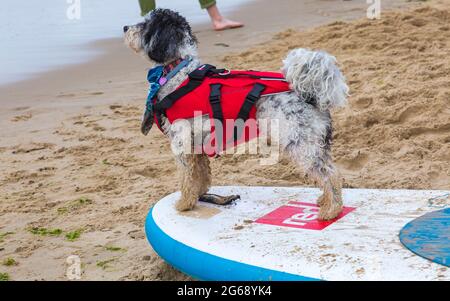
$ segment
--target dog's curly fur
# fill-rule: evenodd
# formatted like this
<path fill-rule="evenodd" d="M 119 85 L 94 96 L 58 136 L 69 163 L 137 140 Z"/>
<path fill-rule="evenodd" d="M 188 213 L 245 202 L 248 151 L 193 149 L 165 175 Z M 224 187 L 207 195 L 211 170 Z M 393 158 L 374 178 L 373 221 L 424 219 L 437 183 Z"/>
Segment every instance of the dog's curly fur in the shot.
<path fill-rule="evenodd" d="M 279 143 L 282 151 L 298 165 L 303 167 L 307 174 L 318 181 L 323 189 L 323 194 L 317 202 L 320 207 L 319 218 L 323 220 L 330 220 L 339 215 L 343 207 L 341 187 L 341 177 L 331 158 L 332 123 L 330 109 L 345 105 L 348 89 L 344 77 L 336 65 L 336 59 L 325 52 L 297 49 L 290 52 L 284 61 L 282 70 L 293 91 L 275 95 L 264 96 L 256 104 L 256 120 L 279 120 Z M 192 61 L 165 85 L 160 90 L 157 97 L 160 100 L 175 90 L 200 63 L 197 53 L 197 41 L 187 21 L 176 12 L 166 9 L 157 9 L 150 13 L 141 24 L 124 27 L 126 44 L 135 51 L 141 54 L 155 64 L 165 65 L 179 58 L 191 57 Z M 191 138 L 197 136 L 207 139 L 210 134 L 208 126 L 199 133 L 194 131 L 192 126 L 193 120 L 171 124 L 163 119 L 163 130 L 170 140 L 182 177 L 181 197 L 176 206 L 178 210 L 183 211 L 192 209 L 200 197 L 208 192 L 211 182 L 211 171 L 208 157 L 204 154 L 194 154 L 182 151 L 190 148 Z M 209 121 L 209 116 L 203 116 L 204 121 Z"/>

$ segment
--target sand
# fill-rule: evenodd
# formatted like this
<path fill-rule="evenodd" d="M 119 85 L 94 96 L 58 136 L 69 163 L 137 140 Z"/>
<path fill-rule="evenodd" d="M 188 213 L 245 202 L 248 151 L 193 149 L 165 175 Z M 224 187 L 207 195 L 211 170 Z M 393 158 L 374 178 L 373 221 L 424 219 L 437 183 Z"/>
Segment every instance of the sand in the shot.
<path fill-rule="evenodd" d="M 232 67 L 249 68 L 256 65 L 261 69 L 276 70 L 279 66 L 279 59 L 290 49 L 301 47 L 326 50 L 337 57 L 350 86 L 351 94 L 349 108 L 334 113 L 335 127 L 333 155 L 345 175 L 347 187 L 443 189 L 450 187 L 450 68 L 448 61 L 450 46 L 450 11 L 423 7 L 409 12 L 394 12 L 386 14 L 380 21 L 362 20 L 349 23 L 335 22 L 326 26 L 303 32 L 288 30 L 277 35 L 264 47 L 258 47 L 237 55 L 225 56 L 224 63 Z M 266 169 L 257 169 L 254 174 L 272 178 L 280 175 L 277 167 L 271 173 Z M 296 179 L 296 174 L 290 174 L 289 179 Z"/>
<path fill-rule="evenodd" d="M 84 280 L 181 280 L 189 278 L 171 268 L 158 257 L 145 240 L 143 225 L 148 210 L 156 201 L 175 190 L 179 182 L 167 140 L 155 129 L 146 139 L 138 132 L 146 88 L 144 74 L 147 67 L 114 39 L 97 44 L 106 54 L 91 64 L 51 73 L 27 83 L 31 89 L 24 82 L 1 90 L 5 108 L 0 114 L 1 137 L 0 144 L 0 261 L 13 257 L 17 265 L 8 266 L 0 265 L 0 272 L 9 274 L 12 280 L 64 280 L 67 267 L 66 258 L 72 254 L 80 256 Z M 201 54 L 210 62 L 234 68 L 277 70 L 287 50 L 297 47 L 325 49 L 337 57 L 350 85 L 351 94 L 349 107 L 332 113 L 335 123 L 333 155 L 345 179 L 345 187 L 385 188 L 450 189 L 450 67 L 447 62 L 450 46 L 450 5 L 439 1 L 428 3 L 396 3 L 405 9 L 383 13 L 381 20 L 344 20 L 362 16 L 360 11 L 351 12 L 353 3 L 343 2 L 343 9 L 330 9 L 326 1 L 318 1 L 315 12 L 328 10 L 328 14 L 308 23 L 292 20 L 274 25 L 273 31 L 284 30 L 277 34 L 251 28 L 217 34 L 203 28 L 197 32 L 202 43 Z M 287 161 L 268 167 L 259 166 L 257 156 L 226 156 L 212 162 L 214 185 L 314 186 L 298 169 Z M 251 36 L 253 31 L 257 37 L 252 41 L 235 44 L 234 40 Z M 214 46 L 218 41 L 230 41 L 228 46 Z M 111 64 L 123 72 L 110 72 Z M 308 29 L 304 28 L 324 23 L 328 24 Z M 76 238 L 70 241 L 66 234 Z"/>

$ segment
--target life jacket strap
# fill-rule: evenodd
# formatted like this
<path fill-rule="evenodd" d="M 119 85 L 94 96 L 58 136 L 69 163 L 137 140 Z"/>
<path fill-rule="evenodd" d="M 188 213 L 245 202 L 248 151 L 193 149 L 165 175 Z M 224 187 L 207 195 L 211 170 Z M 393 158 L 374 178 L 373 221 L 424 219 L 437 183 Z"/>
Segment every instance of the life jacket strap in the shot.
<path fill-rule="evenodd" d="M 155 103 L 154 110 L 158 112 L 164 112 L 175 104 L 176 100 L 177 101 L 185 95 L 191 92 L 201 85 L 204 79 L 210 71 L 215 73 L 221 71 L 220 69 L 216 69 L 213 65 L 206 64 L 201 66 L 189 74 L 189 79 L 188 83 L 184 86 L 176 90 L 170 94 L 160 101 Z"/>
<path fill-rule="evenodd" d="M 210 94 L 209 99 L 211 106 L 213 114 L 213 118 L 222 122 L 224 118 L 223 115 L 221 104 L 221 89 L 222 85 L 220 84 L 211 84 L 210 87 Z"/>
<path fill-rule="evenodd" d="M 210 84 L 210 94 L 209 99 L 212 111 L 212 117 L 214 120 L 214 125 L 216 129 L 216 152 L 219 153 L 222 148 L 222 140 L 223 138 L 222 133 L 222 129 L 224 120 L 221 102 L 221 90 L 222 84 Z M 219 130 L 217 130 L 217 126 L 216 122 L 222 123 Z"/>
<path fill-rule="evenodd" d="M 256 83 L 251 90 L 247 95 L 243 104 L 239 112 L 235 123 L 234 132 L 234 140 L 235 142 L 239 140 L 244 130 L 244 125 L 250 116 L 250 112 L 253 107 L 260 98 L 263 91 L 265 90 L 266 86 L 260 83 Z"/>
<path fill-rule="evenodd" d="M 241 119 L 245 122 L 249 117 L 250 112 L 253 107 L 260 98 L 263 91 L 265 90 L 266 86 L 260 83 L 256 83 L 253 87 L 251 91 L 248 93 L 242 106 L 238 114 L 237 119 Z"/>
<path fill-rule="evenodd" d="M 189 80 L 189 82 L 184 86 L 176 90 L 170 94 L 160 101 L 155 103 L 154 106 L 154 110 L 158 112 L 163 112 L 173 106 L 175 102 L 185 95 L 191 92 L 201 85 L 203 81 L 195 80 Z"/>

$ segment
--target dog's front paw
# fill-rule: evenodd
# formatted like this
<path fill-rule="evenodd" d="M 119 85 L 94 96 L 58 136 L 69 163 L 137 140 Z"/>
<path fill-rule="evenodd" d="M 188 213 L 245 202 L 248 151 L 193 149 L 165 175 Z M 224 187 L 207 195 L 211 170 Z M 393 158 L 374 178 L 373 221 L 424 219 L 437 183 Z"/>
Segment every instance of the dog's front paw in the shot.
<path fill-rule="evenodd" d="M 319 217 L 318 215 L 319 220 L 323 220 L 326 221 L 331 220 L 339 216 L 343 209 L 343 205 L 338 203 L 339 202 L 333 202 L 330 206 L 326 206 L 325 202 L 322 201 L 321 207 L 319 211 Z"/>

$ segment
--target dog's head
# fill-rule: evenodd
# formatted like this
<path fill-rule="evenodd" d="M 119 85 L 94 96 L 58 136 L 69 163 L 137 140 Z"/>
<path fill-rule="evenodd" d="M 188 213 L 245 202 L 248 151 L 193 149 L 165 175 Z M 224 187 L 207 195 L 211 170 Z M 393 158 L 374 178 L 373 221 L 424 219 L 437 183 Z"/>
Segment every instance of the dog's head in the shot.
<path fill-rule="evenodd" d="M 136 52 L 142 54 L 153 62 L 159 64 L 165 64 L 173 61 L 179 58 L 183 58 L 187 56 L 196 56 L 197 48 L 197 39 L 193 34 L 190 26 L 186 19 L 174 11 L 167 9 L 156 9 L 146 16 L 144 22 L 131 26 L 124 26 L 124 33 L 125 43 Z"/>

